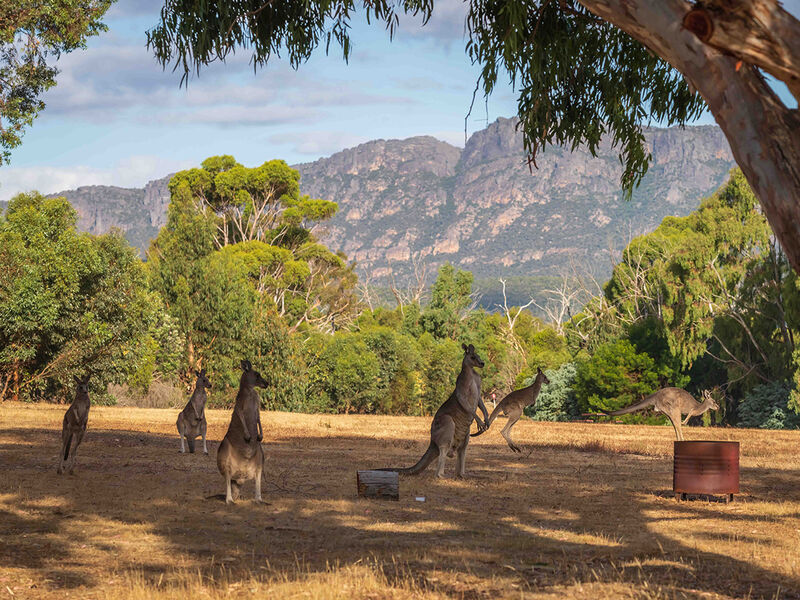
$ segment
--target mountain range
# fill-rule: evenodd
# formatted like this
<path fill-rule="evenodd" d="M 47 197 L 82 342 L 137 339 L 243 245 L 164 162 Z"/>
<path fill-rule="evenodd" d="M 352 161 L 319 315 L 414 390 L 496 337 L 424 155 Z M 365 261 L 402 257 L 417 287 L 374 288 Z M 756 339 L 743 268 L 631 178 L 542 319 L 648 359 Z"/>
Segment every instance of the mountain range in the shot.
<path fill-rule="evenodd" d="M 371 141 L 312 162 L 295 165 L 301 175 L 301 193 L 338 202 L 338 214 L 324 226 L 320 236 L 332 249 L 344 251 L 374 283 L 386 283 L 392 275 L 400 282 L 412 276 L 414 260 L 432 270 L 446 261 L 471 271 L 478 277 L 559 275 L 576 264 L 602 275 L 611 271 L 611 250 L 620 250 L 632 236 L 653 230 L 667 215 L 685 216 L 723 182 L 734 163 L 723 133 L 715 126 L 660 129 L 651 127 L 644 131 L 653 163 L 630 201 L 624 200 L 620 184 L 621 166 L 616 148 L 604 140 L 594 158 L 585 147 L 571 151 L 551 146 L 537 158 L 538 168 L 529 169 L 515 119 L 500 119 L 470 137 L 463 149 L 428 136 L 405 139 Z M 79 229 L 101 234 L 113 226 L 121 228 L 130 242 L 144 251 L 166 219 L 169 175 L 136 189 L 107 186 L 87 186 L 54 194 L 67 197 L 79 213 Z"/>

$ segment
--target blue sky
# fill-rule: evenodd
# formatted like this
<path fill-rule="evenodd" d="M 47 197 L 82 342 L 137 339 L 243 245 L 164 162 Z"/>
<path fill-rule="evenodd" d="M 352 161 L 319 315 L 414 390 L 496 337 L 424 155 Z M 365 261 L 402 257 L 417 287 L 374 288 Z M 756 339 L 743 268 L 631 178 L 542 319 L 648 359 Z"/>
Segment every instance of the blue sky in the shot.
<path fill-rule="evenodd" d="M 190 81 L 188 88 L 179 88 L 180 73 L 162 70 L 145 47 L 145 31 L 156 24 L 162 0 L 118 0 L 105 17 L 110 31 L 90 40 L 87 51 L 76 51 L 60 58 L 58 84 L 45 95 L 47 107 L 26 134 L 21 147 L 13 151 L 11 165 L 0 168 L 0 200 L 33 188 L 48 193 L 90 184 L 137 186 L 178 169 L 194 166 L 210 155 L 231 154 L 249 167 L 277 157 L 292 163 L 307 162 L 368 140 L 430 135 L 460 146 L 464 144 L 464 124 L 478 72 L 464 53 L 464 4 L 459 0 L 437 0 L 435 15 L 425 27 L 410 19 L 403 21 L 393 42 L 381 27 L 356 24 L 352 35 L 354 50 L 348 65 L 334 49 L 328 57 L 320 50 L 296 72 L 284 61 L 276 61 L 254 74 L 246 51 L 235 56 L 225 64 L 215 64 Z M 483 127 L 497 117 L 515 115 L 515 96 L 508 86 L 496 90 L 486 106 L 480 101 L 468 122 L 468 134 Z M 800 0 L 783 3 L 793 14 L 800 14 Z M 714 122 L 708 116 L 699 122 Z"/>

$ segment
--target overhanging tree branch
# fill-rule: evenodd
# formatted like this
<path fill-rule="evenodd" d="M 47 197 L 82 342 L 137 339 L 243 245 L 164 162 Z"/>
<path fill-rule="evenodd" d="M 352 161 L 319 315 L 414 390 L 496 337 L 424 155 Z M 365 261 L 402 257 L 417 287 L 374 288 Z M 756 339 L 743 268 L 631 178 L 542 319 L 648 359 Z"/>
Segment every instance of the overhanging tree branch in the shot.
<path fill-rule="evenodd" d="M 760 68 L 785 83 L 796 99 L 800 102 L 800 22 L 774 0 L 757 0 L 733 3 L 727 1 L 713 0 L 699 3 L 683 17 L 683 25 L 705 44 Z"/>

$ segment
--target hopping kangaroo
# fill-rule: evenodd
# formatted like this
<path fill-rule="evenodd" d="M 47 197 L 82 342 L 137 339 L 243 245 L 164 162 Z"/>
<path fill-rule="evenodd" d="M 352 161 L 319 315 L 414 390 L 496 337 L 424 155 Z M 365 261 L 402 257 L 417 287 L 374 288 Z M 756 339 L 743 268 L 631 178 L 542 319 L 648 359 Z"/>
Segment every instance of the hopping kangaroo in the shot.
<path fill-rule="evenodd" d="M 416 475 L 423 471 L 438 456 L 437 479 L 443 476 L 446 456 L 452 457 L 457 450 L 457 477 L 461 478 L 465 476 L 466 451 L 469 440 L 469 430 L 473 419 L 477 420 L 479 428 L 483 429 L 487 426 L 475 413 L 479 406 L 488 421 L 488 413 L 481 397 L 481 377 L 474 371 L 474 367 L 482 368 L 484 363 L 477 354 L 472 344 L 468 346 L 462 344 L 465 353 L 462 363 L 462 368 L 457 378 L 455 389 L 448 399 L 436 412 L 431 427 L 431 440 L 428 449 L 419 461 L 414 466 L 406 468 L 385 468 L 379 470 L 394 471 L 405 474 Z"/>
<path fill-rule="evenodd" d="M 538 368 L 536 377 L 530 386 L 517 390 L 511 392 L 495 407 L 487 423 L 487 428 L 490 427 L 494 420 L 501 412 L 509 418 L 501 433 L 507 442 L 512 451 L 520 453 L 521 451 L 520 447 L 516 445 L 511 436 L 511 429 L 520 418 L 525 408 L 534 404 L 539 394 L 542 385 L 551 383 L 540 368 Z M 474 437 L 482 434 L 485 431 L 480 431 L 470 436 Z"/>
<path fill-rule="evenodd" d="M 62 427 L 62 445 L 57 472 L 62 474 L 69 460 L 68 470 L 71 475 L 74 471 L 77 449 L 81 442 L 86 430 L 90 405 L 88 390 L 89 374 L 82 379 L 74 378 L 77 388 L 74 400 L 64 415 Z M 74 446 L 70 449 L 73 438 L 75 439 Z"/>
<path fill-rule="evenodd" d="M 184 441 L 185 436 L 190 453 L 194 453 L 195 439 L 198 435 L 202 436 L 204 454 L 208 454 L 206 439 L 207 424 L 204 412 L 207 399 L 206 389 L 211 389 L 211 384 L 207 377 L 204 368 L 200 371 L 195 371 L 197 378 L 195 389 L 189 401 L 178 417 L 176 424 L 181 440 L 180 452 L 185 454 Z"/>
<path fill-rule="evenodd" d="M 662 412 L 668 417 L 673 426 L 678 441 L 684 440 L 680 425 L 686 425 L 691 417 L 703 414 L 708 410 L 717 410 L 719 407 L 708 390 L 703 391 L 703 401 L 699 403 L 685 390 L 673 387 L 666 387 L 650 395 L 640 402 L 625 408 L 607 413 L 612 416 L 622 415 L 641 410 L 652 406 L 656 412 Z M 687 415 L 681 424 L 681 418 L 683 414 Z"/>
<path fill-rule="evenodd" d="M 217 452 L 217 467 L 226 480 L 226 504 L 238 500 L 242 484 L 249 479 L 255 479 L 255 499 L 261 502 L 261 480 L 264 456 L 261 444 L 263 433 L 260 418 L 260 400 L 255 387 L 267 388 L 267 383 L 259 373 L 253 369 L 250 361 L 244 360 L 241 365 L 243 371 L 230 424 Z"/>

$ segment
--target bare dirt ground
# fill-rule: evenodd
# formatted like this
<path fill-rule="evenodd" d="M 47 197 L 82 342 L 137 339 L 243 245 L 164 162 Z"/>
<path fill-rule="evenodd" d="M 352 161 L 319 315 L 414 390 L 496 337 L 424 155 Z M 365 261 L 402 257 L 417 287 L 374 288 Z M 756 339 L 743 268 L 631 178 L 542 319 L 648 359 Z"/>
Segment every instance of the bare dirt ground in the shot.
<path fill-rule="evenodd" d="M 513 433 L 525 452 L 514 455 L 499 434 L 503 420 L 469 446 L 466 480 L 453 480 L 454 459 L 449 460 L 445 480 L 435 480 L 432 468 L 417 478 L 402 478 L 400 502 L 357 499 L 355 470 L 413 464 L 426 449 L 430 418 L 310 415 L 264 413 L 266 467 L 265 504 L 254 504 L 252 482 L 243 489 L 244 500 L 231 508 L 212 496 L 225 491 L 214 457 L 230 417 L 227 411 L 208 411 L 210 454 L 179 455 L 174 410 L 92 407 L 87 434 L 79 451 L 75 476 L 55 474 L 64 406 L 0 404 L 0 598 L 379 598 L 800 598 L 800 432 L 684 428 L 686 438 L 741 441 L 741 493 L 732 504 L 703 500 L 677 502 L 671 494 L 672 428 L 664 427 L 519 422 Z"/>

